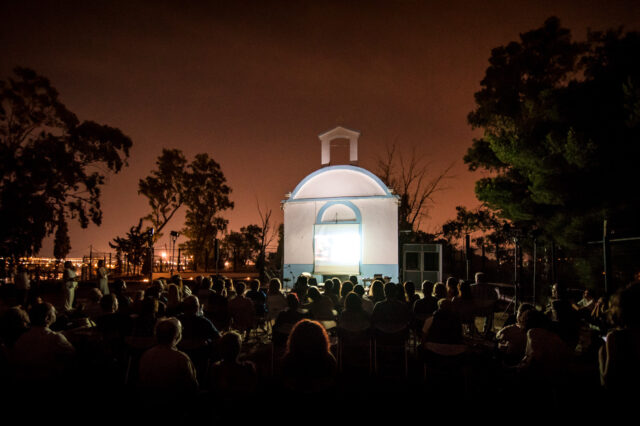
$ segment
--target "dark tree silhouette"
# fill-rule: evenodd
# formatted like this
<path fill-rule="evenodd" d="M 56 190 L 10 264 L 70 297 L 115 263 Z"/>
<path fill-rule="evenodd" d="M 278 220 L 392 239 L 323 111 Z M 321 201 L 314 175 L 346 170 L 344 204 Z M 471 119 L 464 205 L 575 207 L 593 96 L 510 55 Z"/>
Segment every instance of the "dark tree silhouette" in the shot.
<path fill-rule="evenodd" d="M 221 170 L 220 165 L 206 154 L 197 154 L 195 159 L 188 167 L 188 171 L 185 176 L 185 192 L 184 197 L 187 208 L 185 226 L 183 233 L 188 239 L 187 248 L 194 258 L 195 265 L 202 264 L 208 266 L 208 258 L 214 251 L 215 239 L 226 230 L 228 221 L 219 215 L 226 210 L 234 208 L 234 203 L 228 198 L 231 191 Z"/>
<path fill-rule="evenodd" d="M 569 30 L 561 27 L 558 18 L 549 18 L 541 28 L 521 34 L 519 41 L 493 49 L 480 92 L 475 93 L 476 107 L 467 117 L 471 126 L 485 130 L 482 138 L 474 141 L 464 159 L 470 170 L 484 169 L 492 173 L 476 182 L 476 197 L 525 232 L 535 228 L 546 238 L 560 243 L 566 247 L 579 247 L 590 239 L 602 236 L 602 218 L 609 217 L 618 227 L 640 232 L 637 216 L 640 198 L 634 189 L 640 182 L 640 177 L 635 170 L 640 151 L 640 35 L 634 32 L 623 34 L 621 30 L 589 33 L 587 41 L 583 43 L 573 41 Z"/>
<path fill-rule="evenodd" d="M 137 226 L 132 226 L 125 237 L 116 237 L 109 244 L 111 248 L 115 249 L 118 254 L 122 253 L 126 255 L 128 261 L 133 267 L 134 274 L 138 272 L 138 268 L 148 256 L 149 232 L 149 228 L 142 229 L 143 222 L 141 218 Z"/>
<path fill-rule="evenodd" d="M 150 221 L 155 229 L 154 240 L 160 239 L 162 230 L 184 203 L 188 191 L 186 179 L 187 175 L 187 161 L 183 153 L 176 149 L 164 149 L 156 161 L 157 170 L 153 170 L 149 176 L 140 180 L 138 193 L 147 197 L 152 212 L 143 219 Z"/>
<path fill-rule="evenodd" d="M 59 101 L 58 93 L 46 78 L 29 69 L 17 67 L 14 71 L 15 77 L 0 82 L 0 224 L 0 257 L 16 257 L 34 254 L 40 250 L 43 238 L 56 232 L 57 255 L 66 255 L 69 249 L 67 220 L 76 219 L 84 229 L 92 222 L 100 226 L 102 219 L 100 192 L 107 172 L 119 172 L 126 163 L 132 141 L 118 129 L 90 121 L 81 121 Z"/>
<path fill-rule="evenodd" d="M 139 181 L 139 193 L 147 197 L 152 211 L 142 220 L 148 220 L 155 229 L 154 242 L 161 236 L 161 232 L 182 206 L 187 208 L 183 233 L 189 239 L 183 246 L 193 257 L 194 267 L 209 267 L 209 260 L 213 254 L 216 238 L 226 230 L 228 221 L 219 215 L 222 211 L 233 208 L 233 202 L 229 200 L 230 189 L 218 163 L 206 154 L 197 154 L 193 162 L 189 163 L 182 152 L 176 149 L 164 149 L 161 155 L 156 161 L 157 169 L 152 171 L 149 176 Z"/>

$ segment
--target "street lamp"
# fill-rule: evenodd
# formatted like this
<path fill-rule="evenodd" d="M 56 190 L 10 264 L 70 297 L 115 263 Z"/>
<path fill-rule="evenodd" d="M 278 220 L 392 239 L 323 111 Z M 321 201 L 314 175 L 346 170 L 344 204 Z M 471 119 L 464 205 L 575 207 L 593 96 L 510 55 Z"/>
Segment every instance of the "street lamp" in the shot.
<path fill-rule="evenodd" d="M 170 231 L 170 236 L 172 244 L 171 266 L 171 274 L 173 274 L 174 261 L 175 249 L 175 245 L 176 241 L 180 234 L 179 232 L 175 231 Z"/>
<path fill-rule="evenodd" d="M 153 228 L 148 229 L 147 233 L 148 243 L 148 262 L 149 267 L 148 274 L 148 282 L 153 282 L 153 269 L 154 253 L 154 249 L 153 245 L 154 245 L 153 239 L 155 232 L 155 228 L 151 227 Z"/>

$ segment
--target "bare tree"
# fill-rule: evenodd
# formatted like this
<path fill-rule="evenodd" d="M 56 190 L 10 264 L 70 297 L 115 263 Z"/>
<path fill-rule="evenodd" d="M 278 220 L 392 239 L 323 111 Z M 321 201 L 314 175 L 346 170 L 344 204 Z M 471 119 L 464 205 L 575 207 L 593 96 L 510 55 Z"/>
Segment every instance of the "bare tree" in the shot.
<path fill-rule="evenodd" d="M 258 234 L 258 255 L 256 264 L 261 282 L 265 280 L 266 276 L 265 272 L 266 262 L 266 251 L 268 247 L 273 241 L 277 234 L 277 227 L 274 227 L 271 219 L 273 210 L 269 209 L 263 212 L 259 202 L 256 199 L 257 208 L 260 218 L 260 231 Z"/>
<path fill-rule="evenodd" d="M 444 182 L 453 176 L 450 174 L 453 163 L 435 175 L 431 175 L 430 163 L 424 161 L 424 156 L 418 155 L 414 146 L 411 151 L 411 155 L 407 158 L 401 152 L 397 151 L 395 143 L 391 146 L 387 145 L 385 157 L 377 159 L 377 176 L 400 197 L 399 215 L 399 230 L 419 231 L 422 220 L 428 216 L 428 212 L 433 201 L 433 197 L 436 193 L 445 189 Z"/>

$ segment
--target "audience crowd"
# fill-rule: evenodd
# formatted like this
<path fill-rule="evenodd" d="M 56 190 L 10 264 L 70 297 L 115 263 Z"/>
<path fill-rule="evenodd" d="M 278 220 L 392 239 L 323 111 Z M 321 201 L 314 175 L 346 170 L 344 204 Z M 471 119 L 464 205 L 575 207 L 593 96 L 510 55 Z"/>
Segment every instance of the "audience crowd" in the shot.
<path fill-rule="evenodd" d="M 108 283 L 105 270 L 85 301 L 75 300 L 77 274 L 69 267 L 64 276 L 62 301 L 58 308 L 40 298 L 28 298 L 28 278 L 21 277 L 12 302 L 0 314 L 0 378 L 11 395 L 4 400 L 17 402 L 51 400 L 64 415 L 72 414 L 75 400 L 101 408 L 117 394 L 161 417 L 168 410 L 188 417 L 214 400 L 222 408 L 239 407 L 260 396 L 270 401 L 278 398 L 312 414 L 310 395 L 320 398 L 312 404 L 323 404 L 341 392 L 357 399 L 375 389 L 391 392 L 410 386 L 427 394 L 488 401 L 488 392 L 508 405 L 539 403 L 562 405 L 572 394 L 577 401 L 588 393 L 594 401 L 606 398 L 625 399 L 631 387 L 640 382 L 640 282 L 634 282 L 609 297 L 596 298 L 588 289 L 580 301 L 571 301 L 564 286 L 555 283 L 548 305 L 542 308 L 523 303 L 499 330 L 494 327 L 499 295 L 480 272 L 473 283 L 449 277 L 445 283 L 422 282 L 419 293 L 414 283 L 397 284 L 375 279 L 367 289 L 354 277 L 343 282 L 333 277 L 319 286 L 313 277 L 301 275 L 290 290 L 284 291 L 277 277 L 262 285 L 258 280 L 235 282 L 219 275 L 184 281 L 177 275 L 168 280 L 158 279 L 142 290 L 130 292 L 122 279 Z M 255 354 L 267 338 L 268 363 Z"/>

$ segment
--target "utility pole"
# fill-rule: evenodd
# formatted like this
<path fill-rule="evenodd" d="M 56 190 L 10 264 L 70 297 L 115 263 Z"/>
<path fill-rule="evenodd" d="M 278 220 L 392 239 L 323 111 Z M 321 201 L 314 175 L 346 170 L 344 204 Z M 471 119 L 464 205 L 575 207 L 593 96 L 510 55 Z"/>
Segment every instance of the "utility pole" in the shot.
<path fill-rule="evenodd" d="M 532 279 L 533 295 L 533 305 L 535 306 L 537 298 L 536 297 L 536 284 L 537 262 L 537 240 L 535 237 L 533 240 L 533 275 Z"/>
<path fill-rule="evenodd" d="M 610 243 L 610 237 L 608 227 L 608 222 L 605 217 L 603 224 L 603 250 L 604 272 L 604 282 L 605 294 L 609 294 L 612 278 L 611 258 Z"/>
<path fill-rule="evenodd" d="M 471 255 L 470 240 L 470 236 L 469 234 L 465 234 L 465 253 L 466 275 L 466 280 L 468 281 L 470 280 L 471 264 Z"/>
<path fill-rule="evenodd" d="M 153 263 L 154 257 L 153 238 L 155 230 L 154 228 L 150 228 L 148 232 L 148 250 L 149 262 L 148 279 L 149 283 L 152 283 L 153 279 Z"/>
<path fill-rule="evenodd" d="M 556 271 L 557 267 L 556 260 L 556 251 L 555 242 L 551 240 L 551 281 L 550 285 L 551 285 L 555 284 L 557 280 L 556 277 Z"/>
<path fill-rule="evenodd" d="M 170 231 L 170 236 L 172 244 L 171 267 L 171 275 L 173 275 L 173 271 L 175 260 L 175 247 L 176 241 L 180 234 L 179 232 L 175 231 Z M 179 268 L 178 266 L 178 270 L 179 272 Z M 178 264 L 179 266 L 179 261 Z"/>
<path fill-rule="evenodd" d="M 215 273 L 216 277 L 218 276 L 218 272 L 219 254 L 219 241 L 217 237 L 216 237 L 214 241 L 214 255 L 215 269 Z"/>
<path fill-rule="evenodd" d="M 520 278 L 519 263 L 519 255 L 521 250 L 518 238 L 514 238 L 514 312 L 517 313 L 518 303 L 519 282 Z"/>

